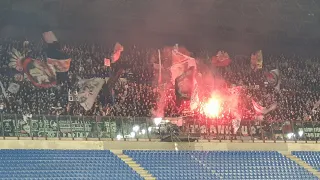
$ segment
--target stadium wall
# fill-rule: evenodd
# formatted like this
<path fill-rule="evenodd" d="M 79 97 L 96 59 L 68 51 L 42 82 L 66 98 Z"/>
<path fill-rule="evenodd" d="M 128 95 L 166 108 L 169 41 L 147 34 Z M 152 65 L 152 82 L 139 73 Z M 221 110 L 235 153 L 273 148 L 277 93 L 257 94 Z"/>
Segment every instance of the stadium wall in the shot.
<path fill-rule="evenodd" d="M 61 149 L 102 150 L 121 150 L 125 149 L 148 150 L 207 150 L 205 151 L 213 150 L 228 151 L 235 150 L 278 151 L 319 151 L 320 147 L 320 144 L 312 142 L 304 143 L 306 142 L 286 142 L 288 143 L 281 142 L 277 143 L 271 142 L 262 143 L 264 142 L 245 143 L 237 142 L 195 142 L 191 143 L 185 142 L 176 143 L 168 142 L 156 142 L 122 141 L 78 141 L 56 140 L 0 140 L 0 149 Z"/>

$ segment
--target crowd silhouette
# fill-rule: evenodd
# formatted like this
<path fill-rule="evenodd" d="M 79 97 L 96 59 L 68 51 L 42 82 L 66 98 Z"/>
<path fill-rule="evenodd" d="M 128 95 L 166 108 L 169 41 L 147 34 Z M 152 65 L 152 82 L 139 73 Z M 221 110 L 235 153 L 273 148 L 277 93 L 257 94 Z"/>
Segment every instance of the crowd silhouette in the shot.
<path fill-rule="evenodd" d="M 135 46 L 131 47 L 126 47 L 119 61 L 109 67 L 104 66 L 103 59 L 109 55 L 112 48 L 96 44 L 62 44 L 62 48 L 72 59 L 68 77 L 57 86 L 50 88 L 36 88 L 28 81 L 16 76 L 8 66 L 9 58 L 8 52 L 13 48 L 21 52 L 28 48 L 28 56 L 42 61 L 46 57 L 42 42 L 30 42 L 8 39 L 1 39 L 0 44 L 0 65 L 1 71 L 0 79 L 5 90 L 12 81 L 20 85 L 19 91 L 15 94 L 7 92 L 8 97 L 4 97 L 3 92 L 0 96 L 0 112 L 11 114 L 26 114 L 77 115 L 89 116 L 94 115 L 105 116 L 150 117 L 157 105 L 160 90 L 166 89 L 166 101 L 164 111 L 164 117 L 178 117 L 181 113 L 181 109 L 175 105 L 175 95 L 173 89 L 160 87 L 157 83 L 157 72 L 154 68 L 154 54 L 158 51 L 154 49 L 143 49 Z M 320 61 L 316 58 L 304 58 L 297 56 L 273 56 L 264 54 L 263 69 L 255 71 L 250 68 L 250 58 L 242 56 L 233 56 L 231 65 L 224 67 L 216 67 L 210 66 L 211 58 L 204 58 L 217 53 L 206 50 L 202 50 L 197 58 L 203 64 L 212 67 L 211 71 L 229 83 L 249 87 L 259 87 L 257 88 L 248 88 L 244 93 L 257 100 L 265 107 L 273 102 L 279 103 L 277 109 L 266 115 L 264 120 L 276 122 L 309 120 L 318 121 L 319 113 L 313 109 L 314 105 L 319 99 L 319 75 Z M 77 101 L 68 102 L 69 91 L 77 91 L 77 80 L 98 77 L 107 77 L 120 67 L 126 69 L 122 77 L 126 79 L 126 83 L 117 83 L 113 91 L 113 103 L 105 103 L 99 94 L 91 111 L 85 111 Z M 273 69 L 278 69 L 281 73 L 281 85 L 280 92 L 268 86 L 264 74 Z M 243 119 L 253 118 L 254 112 L 249 102 L 242 113 Z M 169 79 L 170 71 L 164 69 L 163 80 Z M 167 63 L 168 59 L 163 58 L 163 64 Z"/>

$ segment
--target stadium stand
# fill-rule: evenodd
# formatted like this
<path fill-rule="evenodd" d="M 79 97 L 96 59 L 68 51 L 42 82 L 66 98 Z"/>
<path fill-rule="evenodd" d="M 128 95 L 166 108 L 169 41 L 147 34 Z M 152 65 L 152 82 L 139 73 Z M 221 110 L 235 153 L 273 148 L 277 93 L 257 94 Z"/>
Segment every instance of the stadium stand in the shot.
<path fill-rule="evenodd" d="M 310 165 L 319 172 L 320 172 L 320 152 L 308 151 L 293 151 L 292 154 L 293 155 L 299 158 L 305 162 Z"/>
<path fill-rule="evenodd" d="M 126 164 L 122 161 L 114 154 L 109 151 L 75 150 L 0 150 L 0 154 L 1 162 L 0 166 L 1 168 L 0 179 L 9 179 L 13 180 L 22 179 L 42 179 L 51 180 L 56 179 L 71 180 L 77 180 L 81 179 L 90 180 L 108 179 L 117 180 L 129 179 L 136 180 L 141 180 L 142 178 Z"/>
<path fill-rule="evenodd" d="M 127 150 L 123 152 L 129 156 L 151 173 L 158 179 L 229 179 L 227 180 L 236 179 L 275 179 L 279 180 L 292 179 L 319 179 L 290 159 L 287 158 L 280 153 L 273 151 L 194 151 L 141 151 Z"/>

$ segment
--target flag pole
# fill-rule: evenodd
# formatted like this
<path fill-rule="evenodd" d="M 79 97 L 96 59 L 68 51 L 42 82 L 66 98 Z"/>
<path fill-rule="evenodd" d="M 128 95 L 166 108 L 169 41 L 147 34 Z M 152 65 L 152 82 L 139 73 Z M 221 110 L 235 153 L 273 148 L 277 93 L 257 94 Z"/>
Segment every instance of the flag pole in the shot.
<path fill-rule="evenodd" d="M 159 84 L 161 84 L 162 78 L 162 70 L 161 55 L 159 48 L 158 50 L 158 54 L 159 68 L 158 85 Z"/>

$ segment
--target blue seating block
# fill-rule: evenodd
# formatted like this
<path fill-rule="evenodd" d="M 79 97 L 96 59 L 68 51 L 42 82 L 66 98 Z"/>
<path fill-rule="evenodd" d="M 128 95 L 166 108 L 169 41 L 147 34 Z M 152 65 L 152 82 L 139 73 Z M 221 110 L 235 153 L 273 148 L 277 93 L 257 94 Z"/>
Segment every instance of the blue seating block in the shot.
<path fill-rule="evenodd" d="M 59 180 L 100 180 L 104 179 L 121 180 L 125 179 L 142 180 L 143 178 L 133 170 L 119 158 L 116 155 L 109 151 L 89 150 L 22 150 L 18 149 L 16 150 L 0 150 L 0 179 L 10 179 L 14 180 L 23 179 L 34 180 L 38 179 Z"/>
<path fill-rule="evenodd" d="M 317 179 L 315 176 L 288 158 L 277 152 L 271 151 L 268 152 L 264 151 L 145 151 L 125 150 L 123 153 L 131 157 L 138 163 L 160 180 L 163 179 L 226 179 L 230 180 L 249 179 L 272 179 L 281 180 L 304 179 Z"/>
<path fill-rule="evenodd" d="M 293 155 L 299 158 L 310 165 L 311 166 L 315 169 L 320 172 L 320 151 L 293 151 L 292 154 Z"/>

